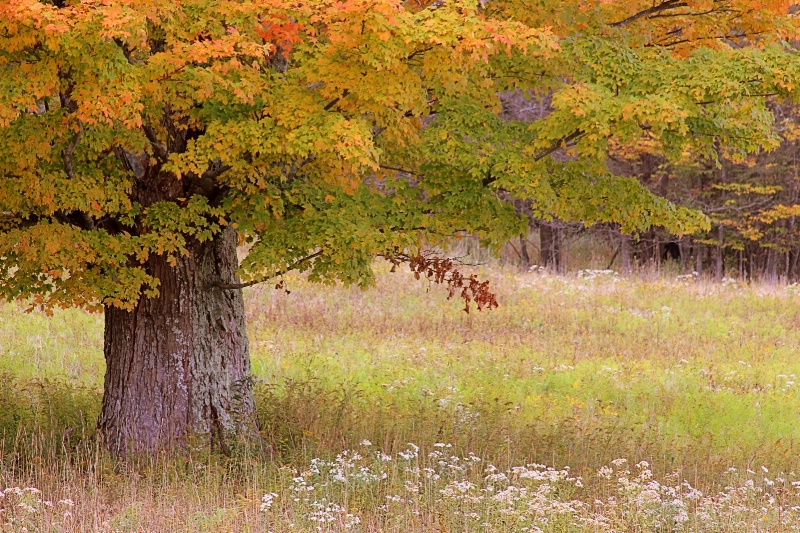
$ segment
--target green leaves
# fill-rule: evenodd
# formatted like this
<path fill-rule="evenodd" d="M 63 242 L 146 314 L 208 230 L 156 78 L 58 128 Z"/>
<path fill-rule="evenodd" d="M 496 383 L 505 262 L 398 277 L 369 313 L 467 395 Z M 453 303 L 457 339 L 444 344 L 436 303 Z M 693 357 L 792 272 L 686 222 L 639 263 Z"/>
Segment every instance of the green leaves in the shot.
<path fill-rule="evenodd" d="M 642 16 L 625 24 L 609 25 L 620 13 L 635 16 L 638 3 L 584 1 L 572 6 L 543 1 L 532 10 L 517 2 L 413 4 L 390 0 L 309 1 L 157 0 L 86 0 L 59 8 L 30 0 L 0 6 L 0 217 L 0 294 L 10 298 L 34 294 L 42 305 L 133 305 L 142 293 L 154 295 L 158 281 L 147 273 L 146 259 L 155 253 L 176 257 L 212 238 L 225 224 L 236 226 L 249 253 L 242 263 L 243 276 L 253 280 L 297 266 L 317 279 L 369 284 L 374 256 L 443 242 L 467 231 L 498 245 L 525 225 L 509 200 L 526 199 L 537 216 L 619 224 L 630 231 L 657 224 L 681 234 L 708 227 L 705 218 L 655 197 L 633 180 L 609 172 L 608 153 L 647 150 L 678 158 L 694 152 L 713 156 L 720 145 L 741 153 L 770 148 L 775 143 L 764 95 L 794 97 L 798 68 L 794 53 L 777 43 L 759 48 L 669 49 L 644 43 L 638 32 L 647 27 L 656 36 L 660 21 Z M 530 122 L 501 119 L 501 90 L 523 89 L 552 103 L 545 114 Z M 754 25 L 767 19 L 747 16 Z"/>

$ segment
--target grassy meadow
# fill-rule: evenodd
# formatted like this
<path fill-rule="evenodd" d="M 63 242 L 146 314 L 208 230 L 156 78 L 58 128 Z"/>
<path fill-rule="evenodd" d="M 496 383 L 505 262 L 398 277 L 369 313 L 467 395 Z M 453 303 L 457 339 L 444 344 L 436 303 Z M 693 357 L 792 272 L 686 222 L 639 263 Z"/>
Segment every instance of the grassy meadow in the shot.
<path fill-rule="evenodd" d="M 244 447 L 227 456 L 200 450 L 139 464 L 118 464 L 97 449 L 93 434 L 102 392 L 102 316 L 62 310 L 50 317 L 7 303 L 0 312 L 0 531 L 254 531 L 621 531 L 798 531 L 800 522 L 800 286 L 708 282 L 690 277 L 622 279 L 611 273 L 590 271 L 568 277 L 494 269 L 479 273 L 492 280 L 502 307 L 494 311 L 465 314 L 459 301 L 446 301 L 444 291 L 400 272 L 379 274 L 377 286 L 368 290 L 311 285 L 299 277 L 286 279 L 291 295 L 262 286 L 246 293 L 250 342 L 262 433 L 269 445 L 258 449 Z"/>

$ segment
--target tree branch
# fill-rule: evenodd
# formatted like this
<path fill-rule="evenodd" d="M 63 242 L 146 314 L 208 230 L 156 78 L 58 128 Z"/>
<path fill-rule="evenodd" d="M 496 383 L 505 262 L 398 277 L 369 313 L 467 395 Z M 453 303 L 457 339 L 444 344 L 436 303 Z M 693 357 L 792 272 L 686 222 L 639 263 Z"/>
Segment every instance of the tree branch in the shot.
<path fill-rule="evenodd" d="M 266 282 L 274 278 L 285 274 L 288 272 L 297 268 L 303 264 L 318 257 L 323 254 L 322 249 L 310 255 L 302 258 L 289 265 L 286 269 L 279 271 L 267 276 L 249 282 L 239 283 L 232 283 L 216 282 L 209 284 L 208 288 L 218 288 L 224 290 L 238 290 Z"/>
<path fill-rule="evenodd" d="M 202 174 L 201 179 L 208 180 L 216 180 L 220 176 L 232 168 L 230 165 L 221 164 L 215 168 L 211 167 Z"/>
<path fill-rule="evenodd" d="M 136 180 L 141 180 L 145 178 L 149 167 L 148 157 L 146 153 L 140 154 L 135 154 L 127 150 L 120 146 L 114 146 L 113 151 L 118 160 L 131 172 L 132 172 Z"/>
<path fill-rule="evenodd" d="M 674 9 L 682 7 L 688 7 L 688 4 L 682 0 L 667 0 L 648 9 L 639 12 L 623 20 L 614 23 L 608 24 L 609 27 L 618 28 L 624 27 L 642 18 L 657 14 L 670 9 Z"/>
<path fill-rule="evenodd" d="M 129 64 L 134 65 L 135 63 L 132 57 L 132 53 L 137 49 L 132 49 L 124 42 L 119 38 L 114 38 L 113 41 L 121 50 L 124 56 Z"/>
<path fill-rule="evenodd" d="M 710 9 L 710 10 L 702 12 L 682 13 L 660 13 L 652 15 L 651 18 L 661 18 L 684 17 L 698 17 L 707 15 L 712 14 L 718 12 L 726 12 L 727 10 Z"/>
<path fill-rule="evenodd" d="M 534 156 L 534 162 L 537 162 L 546 157 L 561 149 L 563 145 L 572 141 L 578 138 L 584 134 L 584 132 L 580 130 L 576 130 L 576 131 L 560 139 L 555 140 L 550 147 L 540 152 Z M 491 169 L 489 169 L 486 176 L 482 181 L 483 186 L 488 186 L 499 179 L 491 174 Z"/>
<path fill-rule="evenodd" d="M 752 33 L 737 35 L 739 34 L 710 36 L 704 36 L 693 38 L 680 39 L 669 42 L 663 42 L 666 40 L 658 41 L 660 42 L 646 44 L 645 46 L 661 46 L 665 48 L 673 47 L 682 44 L 693 42 L 697 42 L 705 40 L 726 40 L 754 37 L 762 34 L 766 32 L 752 32 Z"/>
<path fill-rule="evenodd" d="M 62 160 L 64 165 L 65 171 L 71 181 L 76 179 L 74 158 L 73 157 L 76 149 L 84 132 L 83 123 L 78 119 L 78 131 L 74 132 L 69 144 L 61 151 Z M 82 211 L 74 210 L 64 214 L 64 218 L 71 223 L 70 216 L 76 217 L 78 227 L 89 230 L 95 229 L 95 223 L 92 217 L 88 214 Z"/>
<path fill-rule="evenodd" d="M 78 119 L 78 131 L 74 132 L 69 144 L 61 151 L 62 160 L 64 165 L 65 171 L 70 180 L 76 180 L 75 168 L 75 164 L 73 156 L 83 134 L 84 130 L 82 122 Z M 83 229 L 91 230 L 95 228 L 95 223 L 92 217 L 88 213 L 78 210 L 74 210 L 63 214 L 68 223 L 73 222 L 68 218 L 71 216 L 77 220 L 77 225 Z"/>
<path fill-rule="evenodd" d="M 585 133 L 581 130 L 577 130 L 572 133 L 560 139 L 555 140 L 550 147 L 540 152 L 534 156 L 534 161 L 537 162 L 546 157 L 561 149 L 563 145 L 577 139 Z"/>
<path fill-rule="evenodd" d="M 341 97 L 334 98 L 334 99 L 324 106 L 323 110 L 328 111 L 334 107 L 339 101 L 349 95 L 349 90 L 345 89 L 342 93 Z"/>
<path fill-rule="evenodd" d="M 70 142 L 61 152 L 62 158 L 66 172 L 70 179 L 74 179 L 76 178 L 74 170 L 74 161 L 73 156 L 79 142 L 83 134 L 84 129 L 81 121 L 78 121 L 78 131 L 74 133 Z"/>
<path fill-rule="evenodd" d="M 427 47 L 416 51 L 408 55 L 403 61 L 408 61 L 412 59 L 418 55 L 420 55 L 432 50 L 433 49 L 432 45 L 431 47 Z"/>
<path fill-rule="evenodd" d="M 199 177 L 195 176 L 188 180 L 189 184 L 186 188 L 186 198 L 196 195 L 204 196 L 210 200 L 211 205 L 218 205 L 222 195 L 230 191 L 230 187 L 223 187 L 215 180 L 233 167 L 225 165 L 216 160 L 210 164 L 208 169 Z"/>
<path fill-rule="evenodd" d="M 382 169 L 394 171 L 404 173 L 415 176 L 420 176 L 420 174 L 414 171 L 406 169 L 395 167 L 384 165 L 379 165 Z"/>
<path fill-rule="evenodd" d="M 493 176 L 492 177 L 491 168 L 487 170 L 486 176 L 482 181 L 483 186 L 487 186 L 497 180 L 497 178 Z"/>
<path fill-rule="evenodd" d="M 162 162 L 166 162 L 169 156 L 169 152 L 167 146 L 160 142 L 149 120 L 150 119 L 145 119 L 142 125 L 142 129 L 144 132 L 154 151 L 154 155 Z"/>

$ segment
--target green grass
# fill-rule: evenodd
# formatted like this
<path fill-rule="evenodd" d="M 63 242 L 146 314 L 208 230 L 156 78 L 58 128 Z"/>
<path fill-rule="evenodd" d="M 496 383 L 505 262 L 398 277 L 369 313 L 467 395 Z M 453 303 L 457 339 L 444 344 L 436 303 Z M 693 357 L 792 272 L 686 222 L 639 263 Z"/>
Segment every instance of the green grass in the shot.
<path fill-rule="evenodd" d="M 405 449 L 410 441 L 430 452 L 434 443 L 452 443 L 455 455 L 472 453 L 501 469 L 533 462 L 562 467 L 586 478 L 585 497 L 605 491 L 593 473 L 621 457 L 633 464 L 645 460 L 658 480 L 672 472 L 702 489 L 715 490 L 727 483 L 726 470 L 767 467 L 771 473 L 800 471 L 800 296 L 794 287 L 726 285 L 690 280 L 632 280 L 603 275 L 566 278 L 495 270 L 484 272 L 498 292 L 501 307 L 491 312 L 465 314 L 436 287 L 430 287 L 406 274 L 381 274 L 376 288 L 365 290 L 310 285 L 301 278 L 286 279 L 292 294 L 261 288 L 247 293 L 248 324 L 262 430 L 273 446 L 273 460 L 244 451 L 240 457 L 190 457 L 182 462 L 133 467 L 117 464 L 95 450 L 93 430 L 102 392 L 102 317 L 67 310 L 47 317 L 8 303 L 0 311 L 0 486 L 41 484 L 60 498 L 73 492 L 82 494 L 94 525 L 81 530 L 135 531 L 169 526 L 175 530 L 258 530 L 267 518 L 256 510 L 261 493 L 287 491 L 286 468 L 303 469 L 314 457 L 331 458 L 366 439 L 389 455 Z M 185 501 L 185 509 L 167 514 L 157 495 Z M 403 527 L 430 531 L 429 525 L 405 522 Z"/>
<path fill-rule="evenodd" d="M 353 439 L 366 437 L 392 442 L 446 438 L 467 450 L 513 462 L 528 460 L 592 469 L 622 455 L 636 461 L 646 459 L 662 470 L 699 469 L 695 476 L 712 478 L 732 464 L 770 464 L 788 470 L 797 467 L 796 437 L 800 436 L 800 389 L 790 383 L 800 372 L 798 356 L 800 308 L 797 295 L 786 288 L 719 286 L 699 283 L 581 280 L 493 273 L 504 306 L 494 312 L 466 315 L 456 310 L 459 305 L 408 281 L 387 276 L 373 292 L 298 286 L 290 297 L 250 295 L 255 373 L 271 384 L 279 402 L 289 394 L 299 395 L 297 384 L 314 387 L 324 406 L 336 405 L 327 396 L 338 397 L 347 420 L 343 434 Z M 289 403 L 299 407 L 274 427 L 277 434 L 289 428 L 302 435 L 312 434 L 303 445 L 331 444 L 323 433 L 342 429 L 323 427 L 302 413 L 314 399 L 295 397 Z"/>

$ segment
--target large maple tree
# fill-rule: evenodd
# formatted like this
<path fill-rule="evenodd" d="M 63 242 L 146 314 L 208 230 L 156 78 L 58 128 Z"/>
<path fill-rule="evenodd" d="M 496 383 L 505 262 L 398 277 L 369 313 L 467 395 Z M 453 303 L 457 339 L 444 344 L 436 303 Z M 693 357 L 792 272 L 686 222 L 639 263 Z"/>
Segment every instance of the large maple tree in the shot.
<path fill-rule="evenodd" d="M 538 216 L 593 222 L 613 221 L 630 230 L 659 224 L 678 234 L 707 226 L 704 217 L 655 197 L 633 179 L 611 175 L 604 161 L 610 144 L 635 146 L 643 142 L 667 155 L 695 151 L 712 155 L 717 146 L 744 153 L 773 145 L 766 95 L 792 96 L 798 70 L 796 58 L 784 42 L 794 31 L 789 5 L 741 0 L 436 1 L 364 0 L 16 0 L 0 6 L 0 295 L 42 307 L 77 306 L 104 311 L 106 372 L 102 414 L 97 428 L 114 454 L 143 453 L 180 445 L 193 433 L 217 440 L 257 433 L 241 288 L 293 269 L 306 271 L 313 280 L 369 284 L 375 256 L 412 257 L 423 244 L 440 243 L 464 231 L 498 243 L 524 226 L 507 197 L 527 198 Z M 530 124 L 499 119 L 501 92 L 510 89 L 552 96 L 553 113 Z"/>

